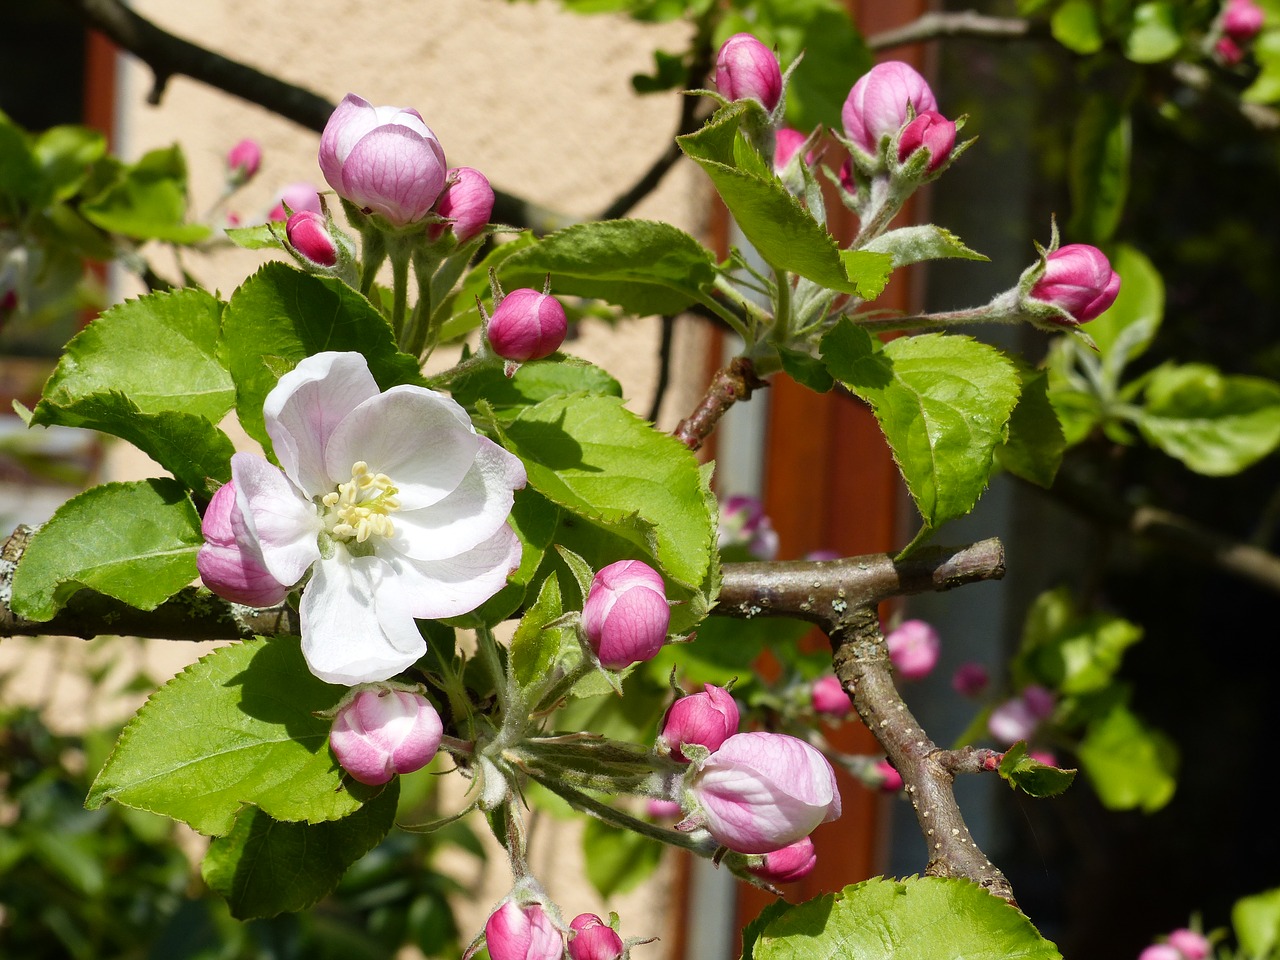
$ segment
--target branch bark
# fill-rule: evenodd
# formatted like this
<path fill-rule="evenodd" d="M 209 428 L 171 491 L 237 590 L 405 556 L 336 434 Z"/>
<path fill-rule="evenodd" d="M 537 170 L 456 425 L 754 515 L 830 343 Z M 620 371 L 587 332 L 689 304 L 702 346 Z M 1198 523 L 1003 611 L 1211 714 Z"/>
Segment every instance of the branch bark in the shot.
<path fill-rule="evenodd" d="M 692 450 L 697 451 L 713 431 L 721 418 L 737 401 L 749 399 L 755 390 L 768 385 L 756 375 L 753 363 L 745 357 L 736 357 L 724 368 L 716 373 L 703 398 L 693 412 L 677 425 L 673 435 Z"/>
<path fill-rule="evenodd" d="M 933 40 L 957 37 L 969 37 L 993 40 L 1011 40 L 1039 34 L 1049 35 L 1027 19 L 989 16 L 970 10 L 951 13 L 930 12 L 905 25 L 867 37 L 865 42 L 870 50 L 877 51 Z"/>

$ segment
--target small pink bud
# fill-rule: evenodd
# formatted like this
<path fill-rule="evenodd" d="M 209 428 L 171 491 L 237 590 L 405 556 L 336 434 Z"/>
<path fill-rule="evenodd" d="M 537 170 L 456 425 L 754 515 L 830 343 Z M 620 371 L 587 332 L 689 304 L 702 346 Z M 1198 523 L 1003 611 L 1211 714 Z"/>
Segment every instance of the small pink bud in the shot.
<path fill-rule="evenodd" d="M 442 737 L 442 723 L 434 707 L 420 694 L 388 687 L 370 686 L 353 691 L 340 707 L 334 719 L 329 740 L 340 765 L 358 781 L 372 785 L 386 783 L 396 775 L 416 771 L 430 762 L 438 750 Z"/>
<path fill-rule="evenodd" d="M 226 157 L 228 179 L 235 184 L 242 184 L 252 178 L 259 170 L 262 157 L 261 147 L 255 140 L 246 138 L 240 141 L 231 148 Z"/>
<path fill-rule="evenodd" d="M 1039 685 L 1030 685 L 1022 691 L 1021 695 L 1005 702 L 995 708 L 988 719 L 988 731 L 998 742 L 1007 745 L 1030 739 L 1043 721 L 1053 713 L 1055 702 L 1052 692 Z"/>
<path fill-rule="evenodd" d="M 1244 50 L 1230 37 L 1224 35 L 1217 40 L 1214 46 L 1214 52 L 1217 58 L 1226 66 L 1237 66 L 1244 58 Z"/>
<path fill-rule="evenodd" d="M 829 674 L 816 679 L 811 686 L 812 707 L 816 713 L 837 717 L 843 717 L 849 714 L 853 707 L 852 701 L 843 688 L 838 678 Z"/>
<path fill-rule="evenodd" d="M 570 927 L 575 933 L 569 942 L 568 951 L 571 960 L 618 960 L 623 956 L 624 944 L 619 935 L 598 916 L 593 914 L 582 914 L 571 920 Z"/>
<path fill-rule="evenodd" d="M 304 209 L 293 214 L 287 222 L 285 230 L 287 239 L 294 249 L 306 259 L 319 266 L 332 267 L 337 263 L 337 247 L 329 233 L 325 217 L 321 214 Z"/>
<path fill-rule="evenodd" d="M 842 190 L 849 194 L 856 194 L 857 190 L 857 185 L 854 174 L 852 162 L 850 158 L 846 158 L 842 164 L 838 173 L 839 184 Z"/>
<path fill-rule="evenodd" d="M 681 752 L 681 747 L 688 744 L 698 744 L 713 752 L 727 739 L 738 731 L 739 711 L 731 695 L 721 687 L 706 683 L 704 692 L 678 698 L 668 710 L 658 738 L 658 746 L 677 760 L 688 762 L 689 758 Z"/>
<path fill-rule="evenodd" d="M 564 949 L 564 937 L 540 905 L 532 903 L 522 907 L 513 901 L 507 901 L 490 915 L 485 926 L 485 941 L 491 960 L 562 960 Z"/>
<path fill-rule="evenodd" d="M 777 130 L 775 134 L 775 147 L 773 161 L 774 172 L 781 174 L 791 160 L 796 154 L 807 138 L 806 134 L 791 128 L 784 127 Z M 810 162 L 807 156 L 805 162 Z"/>
<path fill-rule="evenodd" d="M 649 817 L 656 820 L 673 819 L 680 817 L 683 812 L 680 804 L 674 801 L 651 798 L 646 801 L 646 812 Z"/>
<path fill-rule="evenodd" d="M 1149 945 L 1140 954 L 1138 960 L 1184 960 L 1183 956 L 1179 950 L 1167 943 Z"/>
<path fill-rule="evenodd" d="M 731 495 L 721 503 L 717 540 L 719 549 L 743 546 L 751 557 L 761 560 L 772 560 L 776 558 L 779 546 L 778 536 L 766 514 L 761 499 L 748 495 Z"/>
<path fill-rule="evenodd" d="M 506 295 L 496 307 L 486 330 L 490 346 L 496 355 L 509 361 L 522 362 L 544 358 L 555 352 L 562 344 L 567 332 L 567 321 L 563 307 L 556 298 L 530 288 L 520 288 Z"/>
<path fill-rule="evenodd" d="M 918 680 L 928 675 L 936 665 L 940 650 L 940 640 L 937 631 L 927 622 L 920 620 L 907 620 L 886 636 L 885 640 L 891 661 L 896 671 L 906 680 Z"/>
<path fill-rule="evenodd" d="M 1211 954 L 1212 946 L 1209 940 L 1201 934 L 1186 928 L 1180 928 L 1170 933 L 1167 938 L 1168 944 L 1174 947 L 1187 960 L 1206 960 Z"/>
<path fill-rule="evenodd" d="M 275 204 L 266 218 L 271 221 L 285 220 L 290 214 L 302 211 L 322 212 L 319 196 L 314 184 L 307 182 L 295 182 L 285 186 L 278 192 Z"/>
<path fill-rule="evenodd" d="M 206 542 L 198 551 L 196 561 L 201 580 L 208 589 L 225 599 L 252 607 L 270 607 L 282 601 L 288 593 L 290 587 L 279 582 L 268 572 L 256 537 L 250 532 L 237 499 L 235 483 L 229 481 L 215 492 L 202 520 L 202 533 Z"/>
<path fill-rule="evenodd" d="M 957 667 L 951 679 L 952 688 L 958 693 L 967 697 L 977 697 L 984 693 L 990 682 L 990 677 L 987 668 L 981 664 L 974 662 L 966 662 Z"/>
<path fill-rule="evenodd" d="M 766 110 L 771 111 L 778 105 L 782 91 L 782 78 L 777 56 L 755 37 L 748 33 L 738 33 L 726 40 L 719 49 L 716 60 L 715 84 L 721 94 L 730 100 L 754 99 L 762 103 Z"/>
<path fill-rule="evenodd" d="M 796 882 L 808 876 L 816 865 L 817 857 L 811 837 L 806 836 L 784 848 L 764 854 L 761 862 L 757 865 L 748 868 L 752 874 L 774 884 L 782 884 Z"/>
<path fill-rule="evenodd" d="M 924 78 L 908 64 L 896 60 L 876 65 L 856 82 L 846 100 L 842 110 L 842 122 L 846 137 L 872 156 L 877 156 L 881 139 L 895 135 L 909 120 L 908 104 L 917 116 L 937 109 L 936 99 Z"/>
<path fill-rule="evenodd" d="M 930 159 L 926 169 L 930 173 L 936 171 L 950 156 L 956 140 L 956 124 L 936 111 L 930 110 L 919 114 L 903 128 L 899 141 L 898 160 L 903 162 L 920 148 L 928 152 Z"/>
<path fill-rule="evenodd" d="M 651 660 L 664 645 L 670 618 L 663 579 L 653 568 L 638 560 L 624 560 L 608 565 L 595 574 L 583 607 L 583 629 L 589 642 L 604 668 L 620 670 L 634 663 Z"/>
<path fill-rule="evenodd" d="M 1236 43 L 1242 46 L 1252 41 L 1263 28 L 1265 17 L 1263 9 L 1253 0 L 1227 0 L 1222 15 L 1221 26 L 1225 34 Z"/>
<path fill-rule="evenodd" d="M 432 231 L 433 239 L 438 238 L 446 228 L 451 229 L 457 241 L 461 243 L 470 239 L 489 223 L 495 200 L 495 194 L 487 178 L 477 170 L 466 166 L 449 170 L 449 182 L 437 202 L 436 213 L 453 221 L 451 225 L 436 224 Z"/>
<path fill-rule="evenodd" d="M 878 787 L 882 792 L 895 793 L 902 790 L 904 782 L 900 773 L 886 758 L 874 763 L 873 768 L 879 779 Z"/>
<path fill-rule="evenodd" d="M 1030 298 L 1050 303 L 1067 312 L 1078 325 L 1095 319 L 1113 304 L 1119 292 L 1121 279 L 1112 269 L 1107 257 L 1098 248 L 1085 244 L 1068 244 L 1046 255 L 1044 273 L 1031 290 Z"/>

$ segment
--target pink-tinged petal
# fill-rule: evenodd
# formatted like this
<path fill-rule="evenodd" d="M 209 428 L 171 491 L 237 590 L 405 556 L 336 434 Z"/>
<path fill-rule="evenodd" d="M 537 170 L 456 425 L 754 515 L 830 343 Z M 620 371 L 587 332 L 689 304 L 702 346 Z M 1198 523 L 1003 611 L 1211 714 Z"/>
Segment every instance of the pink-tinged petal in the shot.
<path fill-rule="evenodd" d="M 409 511 L 436 504 L 455 490 L 474 464 L 481 443 L 464 411 L 455 401 L 433 391 L 418 386 L 398 386 L 369 399 L 351 411 L 333 431 L 325 451 L 325 470 L 340 483 L 350 479 L 352 463 L 365 460 L 371 473 L 388 475 L 397 489 L 402 511 Z M 421 447 L 421 438 L 430 439 L 431 449 Z"/>
<path fill-rule="evenodd" d="M 322 133 L 318 155 L 319 164 L 326 180 L 333 189 L 342 192 L 342 165 L 355 143 L 380 123 L 376 110 L 369 102 L 354 94 L 348 93 L 330 116 Z"/>
<path fill-rule="evenodd" d="M 263 413 L 267 431 L 272 440 L 275 453 L 285 472 L 308 497 L 320 496 L 333 490 L 337 484 L 350 479 L 351 460 L 331 476 L 326 467 L 325 450 L 336 427 L 361 403 L 380 393 L 363 355 L 351 352 L 325 352 L 306 358 L 282 377 L 266 397 Z"/>
<path fill-rule="evenodd" d="M 317 540 L 322 525 L 314 505 L 300 494 L 283 472 L 260 456 L 237 452 L 231 459 L 232 475 L 239 517 L 232 516 L 232 523 L 243 522 L 246 535 L 257 543 L 266 570 L 281 584 L 296 584 L 320 556 Z"/>
<path fill-rule="evenodd" d="M 756 876 L 776 884 L 797 882 L 810 874 L 816 866 L 817 856 L 812 840 L 807 836 L 792 844 L 764 855 L 763 861 L 757 866 L 749 868 L 750 872 Z"/>
<path fill-rule="evenodd" d="M 279 583 L 266 569 L 259 558 L 253 557 L 252 552 L 237 548 L 206 543 L 197 553 L 197 567 L 202 581 L 208 589 L 227 600 L 252 607 L 270 607 L 281 602 L 289 592 L 289 587 Z"/>
<path fill-rule="evenodd" d="M 494 595 L 505 586 L 510 572 L 519 567 L 522 545 L 509 525 L 504 525 L 491 537 L 474 548 L 451 558 L 428 561 L 416 561 L 387 551 L 381 554 L 393 568 L 398 579 L 398 588 L 410 603 L 413 616 L 420 619 L 435 619 L 456 616 L 471 611 Z"/>
<path fill-rule="evenodd" d="M 436 560 L 455 556 L 468 550 L 492 536 L 509 518 L 515 491 L 526 486 L 525 468 L 519 459 L 485 437 L 479 437 L 479 450 L 474 464 L 454 491 L 434 505 L 413 511 L 401 511 L 393 515 L 396 535 L 388 541 L 389 548 L 414 560 Z"/>
<path fill-rule="evenodd" d="M 318 563 L 304 591 L 300 608 L 303 655 L 312 673 L 326 682 L 350 685 L 385 680 L 405 670 L 424 654 L 427 649 L 404 599 L 404 584 L 396 582 L 386 564 L 375 557 L 353 557 L 339 544 L 333 557 Z"/>
<path fill-rule="evenodd" d="M 368 133 L 355 144 L 343 165 L 341 194 L 358 206 L 381 214 L 399 227 L 420 220 L 432 207 L 444 188 L 447 172 L 444 154 L 437 141 L 399 124 L 380 126 Z"/>

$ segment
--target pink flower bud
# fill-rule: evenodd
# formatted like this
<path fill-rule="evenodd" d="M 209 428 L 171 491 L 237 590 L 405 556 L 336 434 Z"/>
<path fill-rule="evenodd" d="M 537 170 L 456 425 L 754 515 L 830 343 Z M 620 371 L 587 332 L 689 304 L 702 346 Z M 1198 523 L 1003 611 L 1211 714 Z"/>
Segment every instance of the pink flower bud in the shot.
<path fill-rule="evenodd" d="M 670 616 L 663 579 L 653 568 L 638 560 L 624 560 L 608 565 L 595 574 L 583 607 L 583 628 L 589 643 L 604 667 L 619 670 L 637 662 L 651 660 L 665 643 Z"/>
<path fill-rule="evenodd" d="M 318 191 L 314 184 L 307 182 L 295 182 L 285 186 L 278 192 L 275 204 L 266 218 L 271 221 L 285 220 L 292 213 L 307 211 L 318 213 L 322 212 Z"/>
<path fill-rule="evenodd" d="M 257 540 L 248 529 L 236 496 L 235 483 L 229 482 L 219 488 L 213 496 L 202 520 L 202 533 L 206 541 L 196 555 L 197 568 L 205 586 L 220 597 L 252 607 L 269 607 L 281 602 L 290 588 L 276 580 L 267 570 Z"/>
<path fill-rule="evenodd" d="M 977 697 L 984 693 L 990 683 L 990 677 L 987 668 L 981 664 L 974 662 L 966 662 L 957 667 L 951 679 L 952 688 L 958 693 L 967 697 Z"/>
<path fill-rule="evenodd" d="M 679 818 L 683 812 L 680 804 L 674 801 L 651 798 L 646 802 L 646 812 L 649 817 L 656 820 Z"/>
<path fill-rule="evenodd" d="M 930 159 L 926 169 L 929 173 L 936 171 L 950 156 L 956 140 L 956 124 L 936 111 L 930 110 L 919 114 L 903 128 L 899 141 L 898 160 L 903 162 L 920 148 L 928 151 Z"/>
<path fill-rule="evenodd" d="M 242 184 L 252 178 L 259 170 L 262 157 L 261 147 L 255 140 L 246 138 L 240 141 L 229 150 L 226 159 L 228 178 L 234 184 Z"/>
<path fill-rule="evenodd" d="M 917 115 L 938 109 L 935 97 L 925 80 L 914 68 L 903 62 L 892 61 L 876 65 L 856 82 L 846 100 L 842 110 L 842 122 L 846 137 L 872 156 L 877 156 L 881 139 L 895 135 L 909 120 L 909 103 Z"/>
<path fill-rule="evenodd" d="M 846 158 L 842 164 L 838 173 L 839 186 L 848 194 L 856 194 L 857 190 L 857 183 L 854 175 L 852 162 L 850 158 Z"/>
<path fill-rule="evenodd" d="M 420 219 L 431 210 L 445 185 L 447 169 L 443 150 L 436 137 L 416 110 L 391 106 L 374 106 L 354 94 L 348 94 L 331 115 L 321 136 L 318 159 L 327 183 L 341 196 L 362 209 L 382 215 L 394 226 L 404 226 Z"/>
<path fill-rule="evenodd" d="M 773 161 L 774 172 L 781 174 L 791 160 L 796 154 L 807 138 L 806 134 L 791 128 L 784 127 L 777 130 L 775 134 L 775 145 Z M 806 157 L 806 163 L 810 159 Z"/>
<path fill-rule="evenodd" d="M 776 557 L 779 546 L 778 535 L 772 526 L 770 518 L 764 513 L 763 503 L 756 497 L 745 495 L 731 495 L 721 503 L 717 540 L 719 550 L 734 547 L 745 547 L 750 556 L 760 560 L 772 560 Z"/>
<path fill-rule="evenodd" d="M 1088 322 L 1106 311 L 1114 302 L 1119 292 L 1121 279 L 1112 269 L 1107 257 L 1098 248 L 1085 244 L 1068 244 L 1047 255 L 1044 273 L 1031 290 L 1030 298 L 1050 303 L 1069 313 L 1077 324 Z"/>
<path fill-rule="evenodd" d="M 681 747 L 687 744 L 698 744 L 713 752 L 727 739 L 738 731 L 739 711 L 731 695 L 721 687 L 705 683 L 705 691 L 677 699 L 668 710 L 657 742 L 660 749 L 669 752 L 674 759 L 686 762 L 690 759 L 681 752 Z"/>
<path fill-rule="evenodd" d="M 570 929 L 576 932 L 569 942 L 568 951 L 571 960 L 618 960 L 623 956 L 624 944 L 619 935 L 598 916 L 593 914 L 583 914 L 574 918 L 570 924 Z"/>
<path fill-rule="evenodd" d="M 564 952 L 564 938 L 540 905 L 533 903 L 522 907 L 513 901 L 508 901 L 491 914 L 485 925 L 485 942 L 492 960 L 561 960 Z"/>
<path fill-rule="evenodd" d="M 413 772 L 423 767 L 435 756 L 442 738 L 442 725 L 439 715 L 429 701 L 419 694 L 388 687 L 371 686 L 356 690 L 340 707 L 334 719 L 329 738 L 332 749 L 342 767 L 358 781 L 372 785 L 386 783 L 396 775 Z"/>
<path fill-rule="evenodd" d="M 1228 36 L 1224 35 L 1217 40 L 1214 46 L 1214 52 L 1217 58 L 1226 66 L 1237 66 L 1244 58 L 1244 49 Z"/>
<path fill-rule="evenodd" d="M 885 640 L 891 661 L 896 671 L 906 680 L 918 680 L 928 675 L 937 663 L 940 649 L 940 640 L 937 631 L 927 622 L 920 620 L 907 620 L 886 636 Z"/>
<path fill-rule="evenodd" d="M 567 321 L 563 307 L 556 298 L 530 288 L 520 288 L 506 295 L 496 307 L 486 330 L 490 346 L 496 355 L 506 360 L 522 362 L 544 358 L 555 352 L 563 343 L 567 330 Z"/>
<path fill-rule="evenodd" d="M 873 769 L 879 778 L 879 788 L 882 792 L 895 793 L 902 790 L 904 782 L 900 773 L 886 758 L 874 763 Z"/>
<path fill-rule="evenodd" d="M 285 230 L 287 239 L 294 249 L 306 259 L 319 266 L 332 267 L 337 263 L 337 247 L 329 233 L 325 217 L 321 214 L 313 211 L 303 210 L 293 214 L 287 222 Z"/>
<path fill-rule="evenodd" d="M 811 838 L 807 836 L 781 849 L 764 854 L 760 864 L 748 868 L 750 873 L 774 884 L 782 884 L 796 882 L 809 875 L 816 865 L 817 857 Z"/>
<path fill-rule="evenodd" d="M 1056 767 L 1058 765 L 1056 756 L 1051 752 L 1043 750 L 1029 750 L 1027 756 L 1031 759 L 1048 766 L 1052 766 Z"/>
<path fill-rule="evenodd" d="M 1022 691 L 1021 695 L 1005 702 L 995 708 L 988 719 L 988 732 L 1000 743 L 1008 745 L 1031 738 L 1043 721 L 1054 712 L 1055 702 L 1052 692 L 1039 685 L 1030 685 Z"/>
<path fill-rule="evenodd" d="M 1222 12 L 1221 27 L 1225 34 L 1237 44 L 1244 45 L 1253 40 L 1262 29 L 1265 17 L 1263 9 L 1253 0 L 1228 0 Z"/>
<path fill-rule="evenodd" d="M 853 708 L 852 701 L 844 690 L 838 678 L 829 674 L 816 679 L 811 686 L 812 707 L 816 713 L 837 717 L 845 717 Z"/>
<path fill-rule="evenodd" d="M 782 78 L 777 56 L 750 33 L 738 33 L 726 40 L 719 49 L 716 60 L 715 84 L 720 93 L 730 100 L 754 99 L 763 104 L 766 110 L 771 111 L 778 105 L 782 91 Z"/>
<path fill-rule="evenodd" d="M 807 742 L 787 735 L 764 732 L 734 734 L 696 770 L 687 786 L 701 813 L 690 820 L 701 823 L 717 842 L 739 853 L 766 853 L 783 848 L 812 832 L 820 824 L 840 817 L 841 803 L 833 769 L 824 756 Z"/>
<path fill-rule="evenodd" d="M 1206 960 L 1211 954 L 1212 946 L 1209 940 L 1201 934 L 1186 928 L 1180 928 L 1170 933 L 1167 938 L 1168 944 L 1173 947 L 1187 960 Z"/>
<path fill-rule="evenodd" d="M 436 213 L 453 221 L 447 228 L 451 229 L 459 244 L 475 236 L 489 221 L 495 201 L 495 194 L 487 178 L 477 170 L 469 167 L 459 167 L 448 171 L 449 182 L 437 201 Z M 431 231 L 432 239 L 438 238 L 447 226 L 436 224 Z"/>
<path fill-rule="evenodd" d="M 1184 960 L 1183 955 L 1174 947 L 1168 944 L 1161 943 L 1149 946 L 1140 953 L 1138 960 Z"/>

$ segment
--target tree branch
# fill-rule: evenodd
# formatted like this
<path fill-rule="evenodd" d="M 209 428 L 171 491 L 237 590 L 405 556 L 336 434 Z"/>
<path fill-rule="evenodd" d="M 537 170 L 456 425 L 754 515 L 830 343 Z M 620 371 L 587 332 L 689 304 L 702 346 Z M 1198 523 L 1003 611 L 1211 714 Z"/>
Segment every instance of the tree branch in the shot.
<path fill-rule="evenodd" d="M 1013 40 L 1035 35 L 1048 35 L 1046 30 L 1026 19 L 986 16 L 971 10 L 951 13 L 930 12 L 905 25 L 867 37 L 865 41 L 868 48 L 877 51 L 933 40 L 957 37 L 970 37 L 994 40 Z"/>
<path fill-rule="evenodd" d="M 753 363 L 745 357 L 735 357 L 728 366 L 718 371 L 695 410 L 677 425 L 673 435 L 692 450 L 697 451 L 713 431 L 721 418 L 737 401 L 749 399 L 753 391 L 768 385 L 756 375 Z"/>

